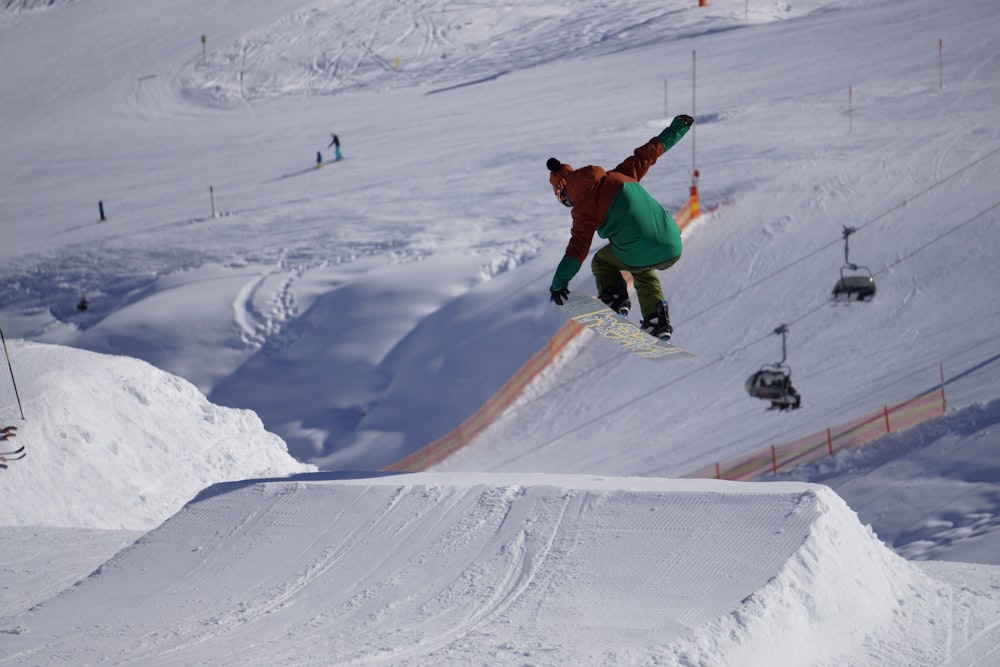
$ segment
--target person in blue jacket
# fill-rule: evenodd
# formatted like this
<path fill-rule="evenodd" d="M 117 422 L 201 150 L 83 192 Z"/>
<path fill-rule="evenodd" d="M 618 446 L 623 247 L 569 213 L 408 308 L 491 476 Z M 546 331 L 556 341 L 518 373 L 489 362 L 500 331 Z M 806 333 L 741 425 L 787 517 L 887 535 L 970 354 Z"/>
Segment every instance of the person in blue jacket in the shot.
<path fill-rule="evenodd" d="M 335 147 L 335 160 L 340 161 L 342 158 L 339 135 L 335 134 L 331 134 L 332 139 L 328 147 Z"/>

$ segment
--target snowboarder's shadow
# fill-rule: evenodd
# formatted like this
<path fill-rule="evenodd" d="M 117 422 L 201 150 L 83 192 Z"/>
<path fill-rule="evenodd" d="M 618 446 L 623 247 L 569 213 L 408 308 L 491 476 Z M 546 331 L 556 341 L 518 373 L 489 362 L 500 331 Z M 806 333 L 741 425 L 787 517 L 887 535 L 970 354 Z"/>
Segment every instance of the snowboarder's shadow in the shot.
<path fill-rule="evenodd" d="M 259 478 L 217 483 L 205 488 L 192 499 L 190 503 L 196 503 L 250 486 L 261 484 L 296 482 L 312 482 L 366 479 L 408 474 L 404 472 L 382 471 L 320 471 L 316 472 L 296 474 L 284 477 Z"/>

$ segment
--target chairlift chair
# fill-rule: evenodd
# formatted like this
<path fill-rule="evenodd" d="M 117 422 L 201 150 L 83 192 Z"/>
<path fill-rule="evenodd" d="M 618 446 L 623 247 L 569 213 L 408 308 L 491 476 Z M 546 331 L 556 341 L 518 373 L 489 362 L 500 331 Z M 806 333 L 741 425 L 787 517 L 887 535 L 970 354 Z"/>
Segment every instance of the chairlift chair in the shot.
<path fill-rule="evenodd" d="M 789 367 L 782 365 L 765 365 L 749 377 L 746 383 L 747 392 L 753 397 L 763 399 L 771 402 L 770 409 L 798 409 L 801 405 L 801 397 L 791 384 Z"/>
<path fill-rule="evenodd" d="M 867 301 L 872 299 L 877 291 L 873 275 L 868 267 L 857 265 L 849 261 L 849 237 L 857 228 L 845 226 L 843 231 L 845 260 L 845 265 L 841 269 L 841 277 L 833 289 L 833 299 L 847 301 L 854 299 L 858 301 Z M 852 275 L 846 272 L 854 272 Z"/>
<path fill-rule="evenodd" d="M 747 379 L 745 386 L 750 396 L 771 402 L 770 409 L 777 409 L 781 410 L 796 409 L 801 406 L 801 397 L 791 384 L 791 368 L 785 363 L 786 353 L 786 346 L 787 326 L 783 324 L 773 332 L 782 335 L 783 339 L 782 347 L 783 351 L 782 360 L 777 363 L 764 365 Z"/>

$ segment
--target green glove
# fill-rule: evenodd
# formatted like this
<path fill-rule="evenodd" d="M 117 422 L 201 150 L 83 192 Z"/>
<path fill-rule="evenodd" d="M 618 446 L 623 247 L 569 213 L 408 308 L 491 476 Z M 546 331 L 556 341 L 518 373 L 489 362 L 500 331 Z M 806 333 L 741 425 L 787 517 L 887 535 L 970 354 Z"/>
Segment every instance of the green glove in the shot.
<path fill-rule="evenodd" d="M 666 151 L 673 147 L 688 131 L 694 121 L 693 117 L 681 114 L 675 117 L 672 121 L 670 126 L 662 131 L 658 136 L 658 138 Z"/>
<path fill-rule="evenodd" d="M 581 267 L 581 263 L 577 260 L 568 256 L 564 256 L 558 266 L 551 284 L 550 291 L 559 291 L 567 289 L 570 281 L 577 273 Z"/>
<path fill-rule="evenodd" d="M 682 114 L 677 116 L 672 120 L 671 127 L 681 128 L 681 126 L 691 126 L 694 122 L 694 118 L 689 115 Z"/>

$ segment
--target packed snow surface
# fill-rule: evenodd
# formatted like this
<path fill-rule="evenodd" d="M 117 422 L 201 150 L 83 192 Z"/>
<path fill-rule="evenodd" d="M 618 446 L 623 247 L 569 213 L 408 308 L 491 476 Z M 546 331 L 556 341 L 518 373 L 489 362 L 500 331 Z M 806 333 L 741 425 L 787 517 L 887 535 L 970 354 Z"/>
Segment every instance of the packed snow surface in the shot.
<path fill-rule="evenodd" d="M 972 604 L 1000 614 L 1000 601 L 945 585 L 886 549 L 829 488 L 797 483 L 759 485 L 709 481 L 496 474 L 422 474 L 351 479 L 320 472 L 289 480 L 248 481 L 214 486 L 57 599 L 18 617 L 6 628 L 2 664 L 81 664 L 100 657 L 138 664 L 498 664 L 879 664 L 874 658 L 907 656 L 907 664 L 939 664 L 977 646 L 983 632 L 993 638 L 997 631 L 967 617 Z"/>
<path fill-rule="evenodd" d="M 990 665 L 1000 660 L 1000 395 L 1000 264 L 1000 128 L 1000 7 L 997 3 L 867 0 L 575 2 L 271 0 L 16 0 L 0 3 L 0 220 L 0 319 L 19 392 L 0 380 L 0 424 L 14 424 L 29 456 L 0 471 L 0 664 L 363 664 Z M 612 167 L 681 113 L 697 117 L 693 131 L 654 166 L 642 184 L 672 211 L 686 201 L 695 168 L 704 214 L 685 234 L 683 260 L 662 274 L 678 343 L 698 354 L 692 361 L 653 365 L 593 336 L 581 335 L 488 431 L 428 474 L 386 475 L 376 472 L 457 427 L 564 325 L 546 291 L 568 239 L 569 214 L 551 195 L 544 160 Z M 846 421 L 939 387 L 943 368 L 949 415 L 760 484 L 675 479 L 704 466 Z M 742 389 L 748 374 L 781 358 L 778 324 L 789 325 L 787 359 L 804 406 L 793 413 L 768 412 Z M 853 225 L 850 260 L 873 271 L 879 291 L 872 303 L 832 304 L 829 294 L 845 262 L 841 230 Z M 593 291 L 586 265 L 571 287 Z M 332 133 L 341 138 L 344 160 L 333 162 Z"/>

